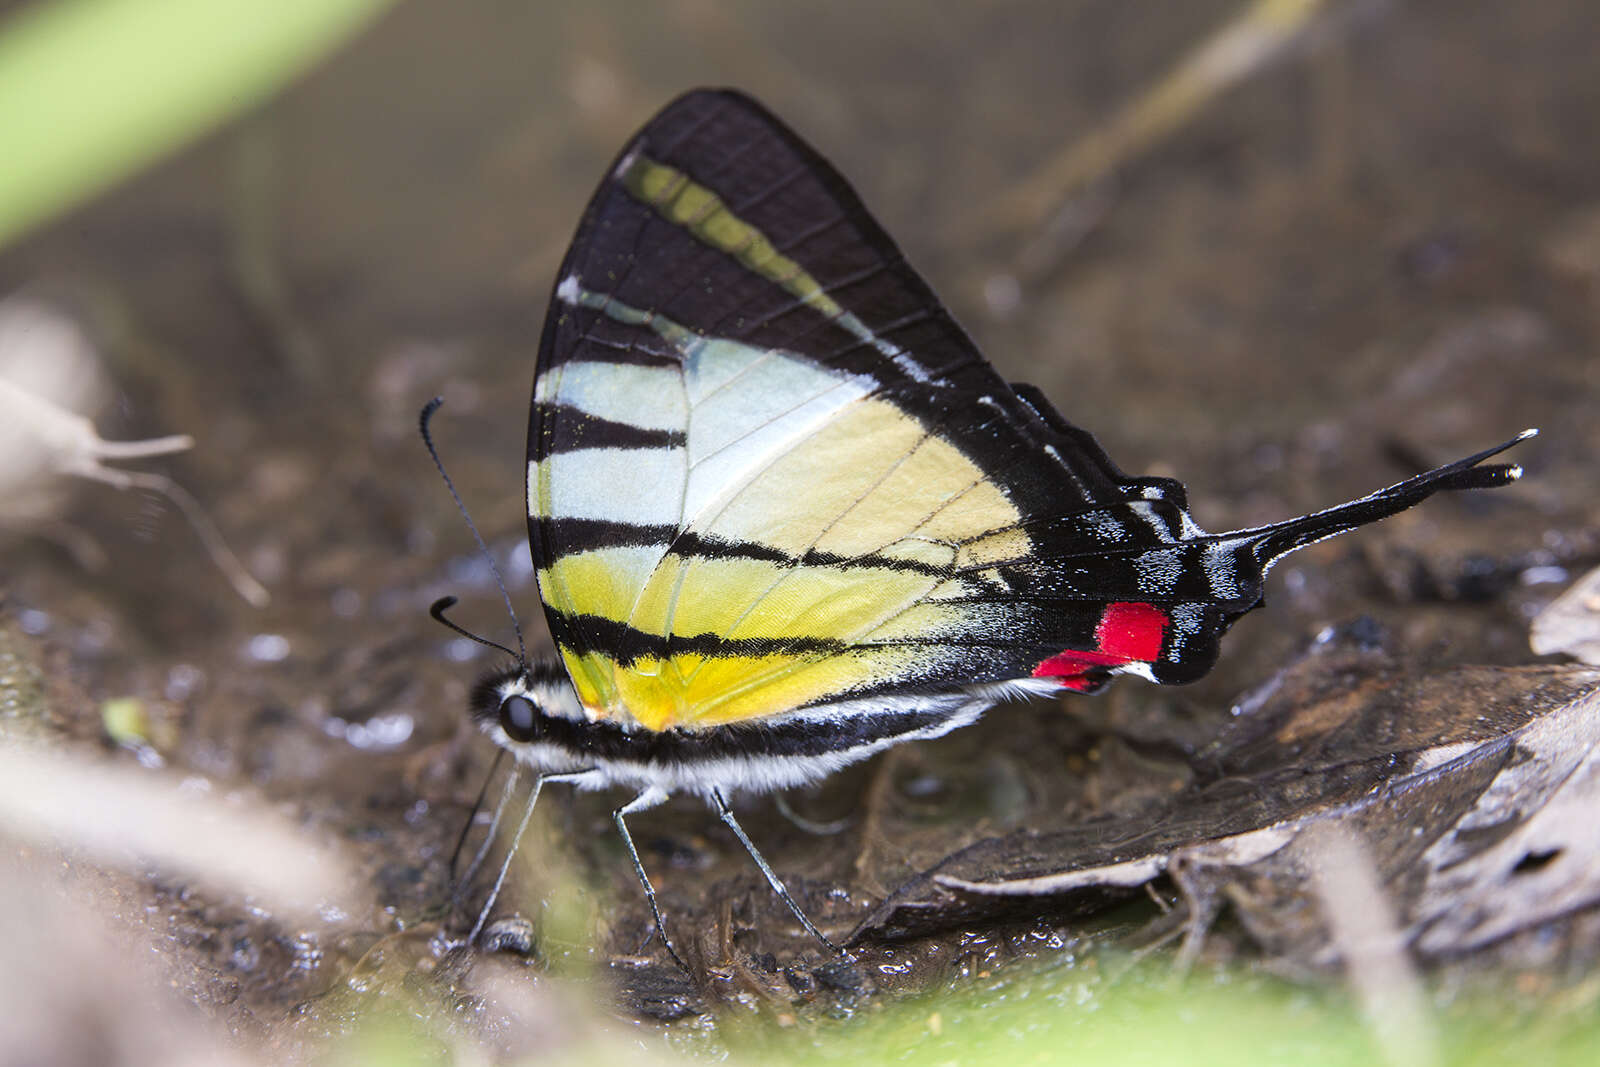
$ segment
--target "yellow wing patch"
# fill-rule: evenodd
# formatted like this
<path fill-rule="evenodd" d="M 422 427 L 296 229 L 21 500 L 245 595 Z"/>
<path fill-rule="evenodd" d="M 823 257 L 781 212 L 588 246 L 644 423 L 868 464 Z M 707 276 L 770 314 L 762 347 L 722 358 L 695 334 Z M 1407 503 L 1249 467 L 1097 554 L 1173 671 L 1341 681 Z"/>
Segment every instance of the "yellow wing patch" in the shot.
<path fill-rule="evenodd" d="M 752 720 L 778 714 L 856 687 L 898 670 L 912 653 L 904 648 L 889 647 L 807 660 L 784 656 L 748 657 L 674 657 L 653 674 L 635 668 L 616 673 L 619 700 L 640 724 L 655 731 L 677 726 L 707 727 Z"/>
<path fill-rule="evenodd" d="M 872 567 L 854 568 L 797 566 L 750 559 L 669 556 L 662 561 L 637 603 L 631 625 L 642 632 L 687 637 L 711 633 L 725 640 L 807 638 L 850 640 L 871 631 L 888 617 L 924 596 L 937 581 L 921 573 Z"/>

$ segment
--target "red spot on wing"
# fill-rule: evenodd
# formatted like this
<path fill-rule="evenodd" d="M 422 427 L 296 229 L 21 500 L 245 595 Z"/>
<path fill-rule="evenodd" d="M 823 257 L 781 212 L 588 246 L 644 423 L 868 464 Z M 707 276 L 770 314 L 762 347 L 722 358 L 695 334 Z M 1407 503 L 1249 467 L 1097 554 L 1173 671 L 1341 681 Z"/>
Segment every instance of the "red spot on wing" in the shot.
<path fill-rule="evenodd" d="M 1134 602 L 1117 602 L 1108 605 L 1103 611 L 1095 632 L 1096 647 L 1091 650 L 1067 649 L 1044 660 L 1033 671 L 1033 677 L 1054 678 L 1065 688 L 1082 691 L 1094 687 L 1094 683 L 1088 676 L 1090 670 L 1097 667 L 1113 667 L 1136 661 L 1152 662 L 1159 658 L 1169 617 L 1165 612 L 1151 604 Z"/>
<path fill-rule="evenodd" d="M 1086 691 L 1095 687 L 1095 682 L 1090 679 L 1088 672 L 1092 667 L 1112 665 L 1102 662 L 1094 654 L 1066 651 L 1049 658 L 1038 665 L 1033 672 L 1034 677 L 1054 679 L 1062 688 L 1077 691 Z"/>
<path fill-rule="evenodd" d="M 1088 668 L 1098 666 L 1117 666 L 1127 661 L 1122 658 L 1094 651 L 1078 650 L 1065 650 L 1041 662 L 1033 671 L 1033 677 L 1068 677 L 1081 674 Z"/>
<path fill-rule="evenodd" d="M 1117 602 L 1108 605 L 1102 615 L 1096 630 L 1097 651 L 1118 657 L 1124 661 L 1139 661 L 1152 662 L 1159 658 L 1165 630 L 1169 620 L 1165 612 L 1151 604 L 1134 602 Z"/>

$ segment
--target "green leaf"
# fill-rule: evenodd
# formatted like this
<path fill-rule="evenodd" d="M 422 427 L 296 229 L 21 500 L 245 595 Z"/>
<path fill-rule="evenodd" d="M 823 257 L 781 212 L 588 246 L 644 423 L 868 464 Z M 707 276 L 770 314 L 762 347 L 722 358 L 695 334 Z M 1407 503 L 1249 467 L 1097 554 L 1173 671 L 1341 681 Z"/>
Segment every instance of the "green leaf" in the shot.
<path fill-rule="evenodd" d="M 0 147 L 0 246 L 71 208 L 219 124 L 250 109 L 372 20 L 393 0 L 272 0 L 271 4 L 219 0 L 56 0 L 29 8 L 0 26 Z"/>

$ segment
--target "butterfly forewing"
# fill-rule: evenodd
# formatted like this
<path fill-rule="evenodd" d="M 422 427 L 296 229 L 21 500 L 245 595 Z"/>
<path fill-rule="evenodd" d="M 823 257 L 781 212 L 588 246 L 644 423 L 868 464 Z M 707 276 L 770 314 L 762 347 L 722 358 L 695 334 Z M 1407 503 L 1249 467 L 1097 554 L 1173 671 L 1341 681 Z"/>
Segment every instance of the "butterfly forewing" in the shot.
<path fill-rule="evenodd" d="M 981 357 L 835 171 L 759 106 L 733 93 L 697 92 L 668 107 L 628 145 L 595 195 L 559 277 L 541 354 L 530 439 L 529 500 L 535 555 L 552 629 L 586 705 L 631 716 L 649 727 L 734 721 L 886 689 L 934 688 L 1028 675 L 1073 636 L 1092 650 L 1105 590 L 1085 587 L 1074 599 L 1059 581 L 1045 604 L 1027 595 L 1041 549 L 1070 547 L 1083 533 L 1061 517 L 1085 513 L 1096 551 L 1114 522 L 1094 508 L 1182 498 L 1174 483 L 1124 478 L 1085 435 L 1014 393 Z"/>

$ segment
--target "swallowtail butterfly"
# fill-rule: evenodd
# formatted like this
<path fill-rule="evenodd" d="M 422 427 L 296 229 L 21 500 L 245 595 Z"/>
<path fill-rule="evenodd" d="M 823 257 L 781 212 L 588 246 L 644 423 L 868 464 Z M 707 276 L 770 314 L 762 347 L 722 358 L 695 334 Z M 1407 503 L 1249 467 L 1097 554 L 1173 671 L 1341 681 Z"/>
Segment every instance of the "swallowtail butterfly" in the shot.
<path fill-rule="evenodd" d="M 521 661 L 482 680 L 473 699 L 476 722 L 535 779 L 633 791 L 615 817 L 660 926 L 660 913 L 623 818 L 681 792 L 706 798 L 804 925 L 826 944 L 733 819 L 727 797 L 799 786 L 904 741 L 942 736 L 1009 698 L 1099 689 L 1119 673 L 1166 685 L 1194 681 L 1213 667 L 1222 633 L 1262 600 L 1264 575 L 1286 553 L 1411 507 L 1435 492 L 1503 486 L 1521 475 L 1515 465 L 1480 465 L 1519 438 L 1340 506 L 1268 526 L 1213 535 L 1194 523 L 1177 480 L 1128 476 L 1036 389 L 1003 381 L 831 165 L 763 107 L 735 91 L 694 91 L 670 103 L 627 144 L 591 199 L 557 278 L 539 349 L 528 436 L 527 499 L 532 559 L 559 661 Z"/>

